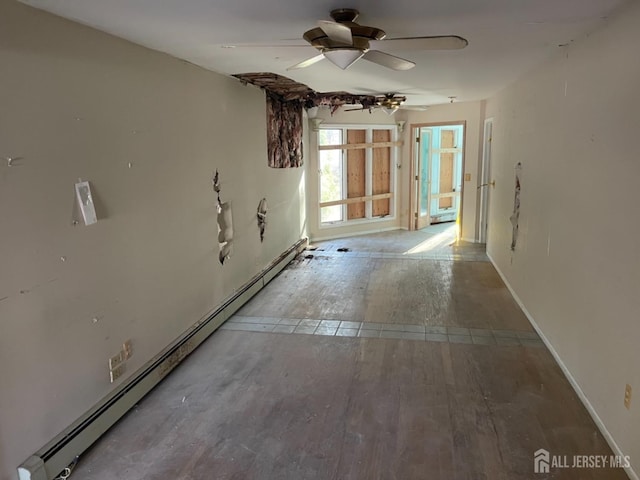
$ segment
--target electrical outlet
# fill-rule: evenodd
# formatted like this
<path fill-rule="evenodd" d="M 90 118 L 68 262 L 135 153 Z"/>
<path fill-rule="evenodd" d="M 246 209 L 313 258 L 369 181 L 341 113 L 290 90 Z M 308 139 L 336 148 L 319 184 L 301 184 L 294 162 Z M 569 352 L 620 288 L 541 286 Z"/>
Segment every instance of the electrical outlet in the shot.
<path fill-rule="evenodd" d="M 120 377 L 124 374 L 126 369 L 126 364 L 122 363 L 114 369 L 110 370 L 110 382 L 113 383 Z"/>
<path fill-rule="evenodd" d="M 109 369 L 112 370 L 116 369 L 119 365 L 123 363 L 125 359 L 125 357 L 122 351 L 120 351 L 120 352 L 109 359 Z"/>
<path fill-rule="evenodd" d="M 632 394 L 632 387 L 628 384 L 627 384 L 625 389 L 624 400 L 624 404 L 627 409 L 630 409 Z"/>
<path fill-rule="evenodd" d="M 122 351 L 124 358 L 124 360 L 128 360 L 131 357 L 133 353 L 132 348 L 132 341 L 129 339 L 124 342 L 122 346 Z"/>

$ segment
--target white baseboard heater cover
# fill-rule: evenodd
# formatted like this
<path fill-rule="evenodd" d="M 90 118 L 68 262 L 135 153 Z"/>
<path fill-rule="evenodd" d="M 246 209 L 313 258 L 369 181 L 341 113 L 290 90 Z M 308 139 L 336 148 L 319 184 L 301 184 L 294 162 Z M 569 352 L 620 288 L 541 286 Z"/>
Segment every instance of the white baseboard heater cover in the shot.
<path fill-rule="evenodd" d="M 308 238 L 303 238 L 290 247 L 226 300 L 207 317 L 193 326 L 156 357 L 145 365 L 102 401 L 40 450 L 23 462 L 18 468 L 18 476 L 20 480 L 51 480 L 57 476 L 79 455 L 89 447 L 154 387 L 190 353 L 292 261 L 307 246 Z"/>

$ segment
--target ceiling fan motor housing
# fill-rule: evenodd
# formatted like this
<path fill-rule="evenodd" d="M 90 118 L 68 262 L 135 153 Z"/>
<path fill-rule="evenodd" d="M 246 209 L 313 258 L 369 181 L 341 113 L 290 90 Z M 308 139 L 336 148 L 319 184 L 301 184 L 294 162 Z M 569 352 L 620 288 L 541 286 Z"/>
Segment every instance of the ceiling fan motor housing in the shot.
<path fill-rule="evenodd" d="M 360 25 L 354 22 L 360 13 L 354 9 L 336 9 L 331 12 L 331 17 L 337 22 L 350 28 L 353 40 L 353 44 L 349 46 L 336 42 L 329 38 L 325 32 L 320 28 L 316 27 L 305 32 L 303 38 L 314 47 L 321 51 L 325 51 L 335 49 L 350 49 L 359 50 L 365 52 L 369 49 L 369 40 L 383 40 L 387 34 L 379 28 Z"/>

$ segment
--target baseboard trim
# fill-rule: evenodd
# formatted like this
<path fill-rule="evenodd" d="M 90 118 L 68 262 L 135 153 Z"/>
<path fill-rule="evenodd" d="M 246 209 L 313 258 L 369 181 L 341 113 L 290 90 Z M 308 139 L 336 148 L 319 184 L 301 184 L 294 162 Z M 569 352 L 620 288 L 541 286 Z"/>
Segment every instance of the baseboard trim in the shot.
<path fill-rule="evenodd" d="M 496 270 L 509 291 L 529 321 L 549 350 L 562 371 L 598 428 L 611 448 L 614 454 L 624 456 L 624 454 L 611 434 L 606 427 L 604 423 L 580 386 L 564 363 L 561 357 L 547 338 L 510 284 L 506 277 L 487 250 L 487 256 Z M 640 478 L 632 467 L 629 467 L 624 470 L 631 480 L 640 480 Z"/>
<path fill-rule="evenodd" d="M 132 407 L 150 391 L 193 351 L 213 333 L 231 316 L 258 292 L 295 258 L 308 244 L 308 238 L 302 238 L 271 262 L 206 316 L 197 322 L 155 357 L 137 371 L 120 386 L 41 449 L 22 463 L 18 468 L 18 476 L 20 480 L 50 480 L 56 477 L 78 456 L 88 448 Z"/>

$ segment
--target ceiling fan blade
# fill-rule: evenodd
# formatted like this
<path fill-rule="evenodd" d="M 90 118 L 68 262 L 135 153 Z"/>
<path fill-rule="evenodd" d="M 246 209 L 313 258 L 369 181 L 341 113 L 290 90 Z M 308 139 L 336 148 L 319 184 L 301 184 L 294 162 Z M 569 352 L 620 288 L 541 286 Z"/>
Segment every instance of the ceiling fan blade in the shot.
<path fill-rule="evenodd" d="M 345 109 L 344 107 L 354 107 L 359 104 L 356 103 L 354 104 L 352 104 L 344 105 L 343 109 L 341 109 L 345 112 L 360 112 L 363 110 L 369 110 L 374 107 L 373 106 L 369 107 L 365 107 L 351 108 Z"/>
<path fill-rule="evenodd" d="M 288 39 L 284 40 L 277 40 L 272 43 L 229 43 L 217 45 L 219 47 L 224 49 L 247 48 L 277 48 L 304 47 L 309 48 L 309 44 L 304 42 L 299 39 Z"/>
<path fill-rule="evenodd" d="M 403 110 L 418 111 L 425 111 L 429 108 L 425 104 L 424 106 L 416 105 L 410 105 L 404 106 L 406 105 L 401 105 L 399 108 Z"/>
<path fill-rule="evenodd" d="M 318 22 L 318 27 L 333 41 L 340 44 L 347 46 L 353 46 L 353 40 L 351 30 L 348 26 L 340 23 L 329 21 L 322 20 Z"/>
<path fill-rule="evenodd" d="M 324 59 L 324 55 L 323 54 L 319 54 L 319 55 L 312 57 L 292 66 L 291 66 L 286 69 L 287 71 L 297 69 L 305 68 L 310 66 Z"/>
<path fill-rule="evenodd" d="M 371 48 L 386 48 L 396 50 L 410 51 L 423 50 L 453 50 L 465 48 L 469 43 L 466 39 L 458 36 L 429 36 L 425 37 L 419 37 L 397 38 L 387 39 L 374 41 L 370 41 Z"/>
<path fill-rule="evenodd" d="M 408 70 L 415 67 L 415 63 L 390 54 L 375 50 L 369 50 L 364 54 L 363 58 L 374 63 L 381 65 L 394 70 Z"/>

